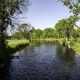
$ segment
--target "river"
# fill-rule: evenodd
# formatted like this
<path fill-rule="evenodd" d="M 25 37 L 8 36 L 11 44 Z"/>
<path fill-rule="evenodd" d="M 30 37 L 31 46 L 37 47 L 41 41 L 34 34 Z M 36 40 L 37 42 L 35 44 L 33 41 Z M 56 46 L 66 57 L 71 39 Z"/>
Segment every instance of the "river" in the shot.
<path fill-rule="evenodd" d="M 69 59 L 68 60 L 69 56 L 67 58 L 63 58 L 61 51 L 58 50 L 58 45 L 50 43 L 41 43 L 43 44 L 33 45 L 27 46 L 25 49 L 18 52 L 14 54 L 14 58 L 10 60 L 6 68 L 6 75 L 4 76 L 5 78 L 5 80 L 80 80 L 80 56 L 78 55 L 71 55 L 74 57 L 72 57 Z"/>

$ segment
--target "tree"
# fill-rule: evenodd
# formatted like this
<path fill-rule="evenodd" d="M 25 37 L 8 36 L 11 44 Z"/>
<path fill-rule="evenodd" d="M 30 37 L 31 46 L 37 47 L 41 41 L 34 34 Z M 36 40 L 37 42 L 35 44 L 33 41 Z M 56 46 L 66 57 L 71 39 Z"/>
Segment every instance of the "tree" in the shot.
<path fill-rule="evenodd" d="M 80 18 L 80 0 L 60 0 L 65 6 L 69 8 L 70 12 L 73 14 L 73 18 L 70 17 L 69 20 L 72 26 L 75 26 L 79 28 L 76 24 L 76 23 Z M 71 20 L 70 21 L 70 19 L 71 19 Z M 73 20 L 72 21 L 72 19 L 73 19 Z"/>
<path fill-rule="evenodd" d="M 17 33 L 14 35 L 18 38 L 32 39 L 31 38 L 31 34 L 32 26 L 29 24 L 26 23 L 22 24 L 19 26 L 18 27 Z M 17 35 L 18 34 L 20 35 Z"/>
<path fill-rule="evenodd" d="M 40 29 L 35 29 L 33 33 L 31 34 L 33 34 L 33 38 L 37 38 L 35 39 L 39 38 L 38 39 L 42 38 L 43 34 L 43 31 Z"/>
<path fill-rule="evenodd" d="M 77 20 L 78 22 L 80 18 L 80 0 L 60 0 L 65 6 L 69 8 L 71 14 L 72 12 L 73 14 L 73 18 L 74 16 L 73 20 L 74 18 L 73 24 L 77 26 L 76 27 L 80 28 L 76 25 Z"/>
<path fill-rule="evenodd" d="M 21 13 L 22 12 L 22 8 L 24 5 L 24 1 L 26 0 L 0 0 L 0 48 L 4 48 L 6 46 L 5 43 L 5 33 L 8 26 L 9 25 L 13 26 L 12 17 L 13 17 L 15 13 Z M 28 7 L 29 1 L 28 0 L 27 0 L 26 4 Z"/>
<path fill-rule="evenodd" d="M 52 28 L 46 28 L 45 30 L 44 28 L 43 34 L 44 38 L 50 38 L 54 37 L 54 29 Z"/>
<path fill-rule="evenodd" d="M 73 28 L 72 25 L 71 25 L 69 20 L 67 19 L 62 19 L 61 21 L 60 19 L 58 23 L 56 23 L 55 28 L 58 33 L 60 38 L 63 37 L 67 37 L 69 39 L 70 38 L 70 34 Z"/>
<path fill-rule="evenodd" d="M 58 31 L 58 38 L 64 37 L 64 32 L 66 27 L 67 27 L 65 19 L 61 19 L 63 20 L 59 20 L 56 24 L 55 27 L 57 33 Z"/>
<path fill-rule="evenodd" d="M 69 11 L 71 12 L 76 16 L 78 16 L 80 13 L 80 0 L 58 0 L 60 1 L 71 10 Z"/>
<path fill-rule="evenodd" d="M 57 24 L 56 22 L 55 28 L 58 33 L 60 38 L 63 37 L 65 37 L 68 41 L 72 36 L 73 38 L 74 30 L 75 32 L 74 27 L 76 26 L 74 26 L 76 22 L 78 19 L 78 17 L 74 16 L 70 16 L 69 18 L 65 19 L 59 20 Z"/>

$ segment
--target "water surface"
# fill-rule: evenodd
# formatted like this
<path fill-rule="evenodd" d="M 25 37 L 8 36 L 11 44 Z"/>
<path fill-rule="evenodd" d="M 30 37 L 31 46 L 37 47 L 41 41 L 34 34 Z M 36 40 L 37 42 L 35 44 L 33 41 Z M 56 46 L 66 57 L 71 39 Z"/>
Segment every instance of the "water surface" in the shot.
<path fill-rule="evenodd" d="M 64 58 L 62 55 L 64 55 L 60 52 L 62 51 L 59 51 L 57 47 L 59 47 L 56 44 L 48 43 L 45 44 L 45 43 L 42 44 L 30 46 L 28 46 L 23 50 L 21 51 L 16 53 L 14 56 L 15 56 L 9 63 L 7 67 L 7 69 L 6 80 L 80 80 L 80 60 L 79 56 L 75 55 L 71 55 L 74 57 L 72 57 L 69 59 L 68 59 L 69 57 Z"/>

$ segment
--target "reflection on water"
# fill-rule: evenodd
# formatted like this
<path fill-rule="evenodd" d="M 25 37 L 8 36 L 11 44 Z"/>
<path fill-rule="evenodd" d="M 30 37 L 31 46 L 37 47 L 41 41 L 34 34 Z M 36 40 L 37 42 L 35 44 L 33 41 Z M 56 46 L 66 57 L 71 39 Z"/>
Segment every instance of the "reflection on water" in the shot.
<path fill-rule="evenodd" d="M 58 47 L 57 45 L 56 54 L 56 55 L 60 60 L 65 61 L 67 61 L 64 63 L 70 63 L 70 65 L 72 61 L 74 64 L 75 60 L 75 52 L 72 48 L 64 47 L 59 45 Z"/>
<path fill-rule="evenodd" d="M 73 50 L 71 49 L 68 50 L 64 48 L 61 47 L 63 46 L 58 46 L 54 44 L 46 43 L 47 44 L 35 45 L 26 47 L 25 49 L 20 52 L 18 52 L 8 65 L 6 70 L 7 74 L 6 75 L 6 79 L 4 80 L 80 80 L 80 61 L 79 56 L 75 55 Z"/>

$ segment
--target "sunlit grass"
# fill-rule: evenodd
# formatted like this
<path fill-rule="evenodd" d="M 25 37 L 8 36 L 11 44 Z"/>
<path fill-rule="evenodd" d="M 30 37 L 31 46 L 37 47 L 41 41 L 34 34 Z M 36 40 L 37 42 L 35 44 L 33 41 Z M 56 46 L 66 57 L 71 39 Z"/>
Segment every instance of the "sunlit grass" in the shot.
<path fill-rule="evenodd" d="M 74 41 L 71 47 L 72 47 L 77 54 L 80 54 L 80 42 L 76 41 L 77 42 Z"/>
<path fill-rule="evenodd" d="M 7 40 L 8 43 L 8 45 L 10 48 L 16 48 L 17 46 L 19 46 L 19 45 L 25 45 L 25 44 L 29 44 L 30 43 L 29 40 L 26 40 L 26 39 L 21 39 L 22 40 L 14 39 L 14 40 Z M 80 53 L 80 42 L 77 42 L 77 41 L 76 42 L 73 42 L 73 45 L 71 46 L 77 53 Z M 49 39 L 36 39 L 37 40 L 43 41 L 44 40 L 44 41 L 59 41 L 60 43 L 62 43 L 64 39 L 61 38 L 61 39 L 54 39 L 54 38 L 49 38 Z M 35 39 L 34 40 L 35 40 Z"/>
<path fill-rule="evenodd" d="M 44 38 L 46 39 L 42 38 L 38 38 L 36 39 L 31 39 L 34 41 L 51 41 L 49 42 L 53 41 L 57 41 L 61 42 L 65 39 L 63 38 Z"/>
<path fill-rule="evenodd" d="M 8 46 L 12 48 L 16 48 L 16 46 L 20 45 L 29 44 L 29 40 L 23 39 L 19 40 L 15 39 L 16 40 L 7 40 L 8 44 Z"/>

